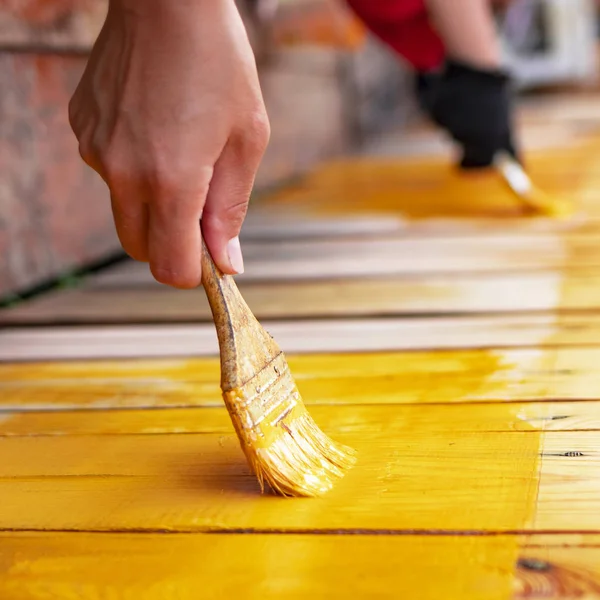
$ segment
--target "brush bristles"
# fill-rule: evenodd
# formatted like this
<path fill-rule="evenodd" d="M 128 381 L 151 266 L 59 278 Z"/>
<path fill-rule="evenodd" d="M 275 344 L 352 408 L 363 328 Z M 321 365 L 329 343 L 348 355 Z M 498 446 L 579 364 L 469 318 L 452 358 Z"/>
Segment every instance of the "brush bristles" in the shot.
<path fill-rule="evenodd" d="M 249 445 L 245 446 L 246 456 L 263 490 L 265 481 L 273 491 L 285 496 L 319 496 L 331 490 L 336 479 L 343 477 L 346 470 L 352 467 L 355 461 L 354 450 L 335 443 L 321 431 L 312 418 L 306 411 L 292 420 L 268 447 L 253 448 Z"/>
<path fill-rule="evenodd" d="M 331 490 L 336 480 L 344 476 L 346 470 L 353 466 L 356 460 L 352 449 L 334 442 L 322 432 L 308 412 L 301 399 L 283 356 L 279 355 L 272 363 L 243 388 L 224 393 L 224 398 L 247 460 L 263 491 L 265 483 L 276 493 L 286 496 L 319 496 Z"/>

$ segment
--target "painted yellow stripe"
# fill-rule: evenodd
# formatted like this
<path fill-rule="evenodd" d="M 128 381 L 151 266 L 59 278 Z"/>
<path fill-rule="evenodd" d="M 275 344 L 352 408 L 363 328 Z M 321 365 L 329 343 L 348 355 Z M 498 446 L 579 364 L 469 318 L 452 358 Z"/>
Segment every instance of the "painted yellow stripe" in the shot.
<path fill-rule="evenodd" d="M 513 586 L 513 566 L 517 553 L 517 539 L 502 537 L 367 536 L 272 535 L 197 535 L 15 534 L 0 536 L 0 597 L 13 600 L 45 600 L 49 598 L 88 600 L 99 598 L 159 600 L 188 600 L 225 598 L 264 599 L 287 598 L 301 600 L 308 598 L 416 598 L 422 600 L 463 600 L 509 600 Z"/>
<path fill-rule="evenodd" d="M 289 363 L 306 404 L 364 404 L 433 403 L 496 400 L 520 400 L 550 397 L 562 383 L 565 395 L 576 381 L 584 394 L 586 382 L 595 376 L 593 361 L 600 357 L 600 349 L 585 349 L 529 350 L 510 350 L 349 354 L 337 355 L 308 355 L 289 357 Z M 7 408 L 83 408 L 222 405 L 219 388 L 219 364 L 217 359 L 147 360 L 17 364 L 0 364 L 0 406 Z M 590 373 L 565 369 L 558 374 L 548 368 L 556 363 L 579 364 L 583 361 L 592 369 Z"/>
<path fill-rule="evenodd" d="M 287 500 L 259 495 L 256 480 L 250 475 L 235 436 L 231 433 L 152 435 L 77 435 L 49 437 L 0 437 L 0 528 L 79 529 L 166 528 L 200 530 L 219 528 L 313 529 L 502 530 L 522 529 L 533 517 L 541 433 L 515 414 L 511 404 L 490 405 L 491 418 L 483 411 L 462 429 L 433 416 L 428 420 L 429 407 L 422 407 L 422 417 L 411 422 L 403 411 L 385 410 L 385 419 L 375 406 L 360 426 L 355 425 L 365 414 L 347 415 L 335 432 L 335 438 L 358 449 L 360 463 L 325 498 L 314 500 Z M 336 413 L 332 409 L 322 425 L 327 430 Z M 489 431 L 488 422 L 494 420 L 497 431 Z M 500 410 L 506 409 L 503 424 Z"/>

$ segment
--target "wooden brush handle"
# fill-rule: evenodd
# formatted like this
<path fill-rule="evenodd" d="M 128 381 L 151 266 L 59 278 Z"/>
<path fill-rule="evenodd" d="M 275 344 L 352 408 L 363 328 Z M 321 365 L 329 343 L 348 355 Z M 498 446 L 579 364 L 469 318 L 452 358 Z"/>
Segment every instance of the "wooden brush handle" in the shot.
<path fill-rule="evenodd" d="M 221 361 L 221 387 L 224 392 L 239 388 L 275 357 L 280 351 L 271 337 L 262 327 L 252 313 L 242 296 L 232 276 L 222 273 L 215 264 L 203 240 L 202 241 L 202 283 L 205 289 L 215 324 L 219 344 Z"/>

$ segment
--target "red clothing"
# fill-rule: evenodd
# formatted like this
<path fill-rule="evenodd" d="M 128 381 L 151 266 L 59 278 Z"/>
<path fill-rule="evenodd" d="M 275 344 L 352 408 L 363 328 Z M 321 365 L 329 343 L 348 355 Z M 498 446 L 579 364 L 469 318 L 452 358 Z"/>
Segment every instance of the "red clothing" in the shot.
<path fill-rule="evenodd" d="M 435 69 L 442 65 L 445 55 L 444 45 L 430 23 L 424 0 L 346 0 L 349 5 L 359 18 L 363 21 L 367 28 L 411 64 L 416 70 L 427 71 Z"/>

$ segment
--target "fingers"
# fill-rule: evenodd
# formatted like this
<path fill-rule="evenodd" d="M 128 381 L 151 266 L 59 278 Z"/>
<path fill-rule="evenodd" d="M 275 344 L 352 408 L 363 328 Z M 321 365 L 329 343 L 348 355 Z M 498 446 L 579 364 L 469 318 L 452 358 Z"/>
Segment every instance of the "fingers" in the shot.
<path fill-rule="evenodd" d="M 225 273 L 231 274 L 242 273 L 244 269 L 243 260 L 238 236 L 246 214 L 249 199 L 255 176 L 269 139 L 269 126 L 265 113 L 259 113 L 251 127 L 231 136 L 215 166 L 202 218 L 202 234 L 212 257 L 219 268 Z"/>
<path fill-rule="evenodd" d="M 171 184 L 154 187 L 149 206 L 148 239 L 148 255 L 151 272 L 157 281 L 178 288 L 194 288 L 201 284 L 201 237 L 200 220 L 213 169 L 197 169 L 199 175 L 186 185 L 176 181 Z"/>
<path fill-rule="evenodd" d="M 148 195 L 132 189 L 125 193 L 123 188 L 111 192 L 111 202 L 114 221 L 118 237 L 125 252 L 133 259 L 143 262 L 149 262 L 148 243 L 148 232 L 149 216 L 148 205 L 142 200 Z"/>

